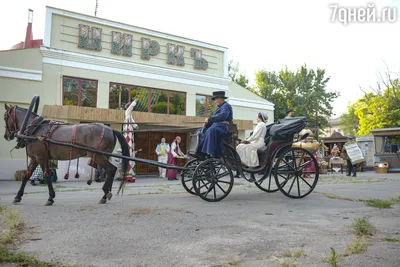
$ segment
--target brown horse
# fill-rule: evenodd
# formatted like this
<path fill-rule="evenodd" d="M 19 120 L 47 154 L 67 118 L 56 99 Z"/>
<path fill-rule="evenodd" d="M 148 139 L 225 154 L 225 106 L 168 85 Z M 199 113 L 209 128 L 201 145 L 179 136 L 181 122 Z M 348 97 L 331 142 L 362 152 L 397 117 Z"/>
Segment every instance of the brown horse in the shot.
<path fill-rule="evenodd" d="M 112 153 L 116 144 L 116 138 L 119 142 L 122 150 L 122 155 L 129 157 L 129 146 L 121 132 L 116 131 L 102 124 L 96 123 L 87 123 L 73 125 L 60 122 L 48 121 L 44 121 L 36 113 L 31 112 L 28 120 L 25 134 L 40 138 L 40 140 L 35 140 L 31 141 L 23 140 L 18 143 L 19 148 L 26 146 L 27 155 L 30 159 L 29 165 L 19 190 L 15 198 L 13 203 L 21 202 L 24 191 L 27 182 L 38 165 L 40 165 L 46 178 L 49 191 L 49 198 L 45 204 L 49 206 L 54 203 L 55 194 L 52 183 L 48 172 L 50 159 L 64 161 L 87 156 L 91 157 L 91 162 L 88 164 L 95 169 L 98 163 L 106 172 L 107 176 L 103 188 L 104 194 L 99 203 L 104 204 L 111 199 L 112 195 L 111 191 L 114 177 L 117 169 L 114 165 L 110 163 L 106 156 L 99 154 L 95 154 L 86 150 L 51 144 L 45 141 L 46 138 L 61 142 L 75 144 L 86 147 L 94 148 L 100 151 Z M 16 106 L 9 106 L 5 104 L 5 112 L 4 117 L 6 130 L 4 136 L 7 141 L 13 140 L 21 129 L 25 116 L 30 110 Z M 124 178 L 128 167 L 129 160 L 123 159 L 123 172 Z"/>

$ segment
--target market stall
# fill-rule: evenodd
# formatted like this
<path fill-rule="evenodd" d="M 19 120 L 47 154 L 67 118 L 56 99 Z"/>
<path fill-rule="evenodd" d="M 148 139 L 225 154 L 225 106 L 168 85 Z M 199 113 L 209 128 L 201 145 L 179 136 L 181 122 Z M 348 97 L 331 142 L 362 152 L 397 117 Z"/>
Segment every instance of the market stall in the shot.
<path fill-rule="evenodd" d="M 370 130 L 374 137 L 375 151 L 374 158 L 375 156 L 375 164 L 378 169 L 380 165 L 385 166 L 383 168 L 387 169 L 387 172 L 400 172 L 400 128 L 399 127 L 395 128 L 386 128 Z M 380 162 L 382 164 L 376 164 Z"/>

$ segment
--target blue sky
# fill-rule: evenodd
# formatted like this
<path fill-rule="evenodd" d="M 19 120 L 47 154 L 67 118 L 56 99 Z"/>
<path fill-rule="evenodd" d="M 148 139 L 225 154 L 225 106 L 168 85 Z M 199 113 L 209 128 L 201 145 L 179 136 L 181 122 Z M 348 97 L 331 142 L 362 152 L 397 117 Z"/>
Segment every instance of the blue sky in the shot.
<path fill-rule="evenodd" d="M 294 0 L 264 1 L 250 0 L 244 1 L 212 0 L 193 1 L 177 0 L 166 1 L 161 0 L 145 1 L 99 0 L 98 17 L 104 18 L 228 47 L 229 51 L 229 58 L 239 61 L 241 70 L 253 81 L 255 70 L 264 69 L 277 71 L 286 66 L 294 70 L 304 64 L 312 68 L 324 68 L 331 79 L 328 85 L 328 90 L 340 91 L 341 96 L 334 104 L 334 113 L 338 115 L 346 111 L 347 103 L 361 96 L 360 86 L 368 90 L 369 85 L 374 86 L 379 79 L 379 72 L 383 73 L 387 65 L 392 72 L 400 74 L 400 0 L 384 0 L 371 2 L 358 0 L 335 1 L 317 0 L 308 0 L 298 1 Z M 0 49 L 5 49 L 23 40 L 26 28 L 28 8 L 34 9 L 33 38 L 44 38 L 45 6 L 52 6 L 94 16 L 95 0 L 22 0 L 7 2 L 0 11 L 0 19 L 2 36 L 0 40 Z M 352 23 L 345 25 L 339 22 L 331 22 L 332 9 L 328 5 L 335 4 L 342 6 L 356 6 L 367 7 L 367 3 L 374 3 L 378 12 L 385 7 L 398 7 L 397 21 L 393 23 Z"/>

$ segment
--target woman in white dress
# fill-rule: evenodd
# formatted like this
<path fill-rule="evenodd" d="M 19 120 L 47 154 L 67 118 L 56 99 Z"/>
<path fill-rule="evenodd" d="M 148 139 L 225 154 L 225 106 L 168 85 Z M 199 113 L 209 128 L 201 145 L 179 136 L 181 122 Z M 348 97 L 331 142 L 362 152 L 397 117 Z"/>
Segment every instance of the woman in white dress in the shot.
<path fill-rule="evenodd" d="M 258 157 L 257 150 L 265 146 L 265 142 L 264 140 L 266 133 L 266 124 L 268 120 L 268 117 L 265 112 L 259 112 L 256 121 L 257 121 L 257 125 L 252 135 L 247 138 L 240 143 L 236 148 L 237 152 L 239 155 L 243 164 L 249 167 L 256 167 L 259 165 L 259 161 Z"/>

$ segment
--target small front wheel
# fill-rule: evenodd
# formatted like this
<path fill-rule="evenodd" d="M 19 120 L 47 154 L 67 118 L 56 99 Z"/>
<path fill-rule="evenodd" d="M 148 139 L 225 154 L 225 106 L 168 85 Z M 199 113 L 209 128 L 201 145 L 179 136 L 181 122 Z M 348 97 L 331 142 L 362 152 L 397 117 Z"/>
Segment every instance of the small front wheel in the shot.
<path fill-rule="evenodd" d="M 192 181 L 194 172 L 199 163 L 200 162 L 196 159 L 192 159 L 186 163 L 184 167 L 189 169 L 190 170 L 182 171 L 181 178 L 181 182 L 186 191 L 191 194 L 196 195 L 196 193 L 194 189 Z"/>
<path fill-rule="evenodd" d="M 223 199 L 229 194 L 232 189 L 234 182 L 234 177 L 232 171 L 227 163 L 226 163 L 221 160 L 212 158 L 204 161 L 200 163 L 197 167 L 194 172 L 192 181 L 195 192 L 199 196 L 204 200 L 210 202 L 215 202 L 219 201 Z"/>

